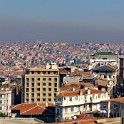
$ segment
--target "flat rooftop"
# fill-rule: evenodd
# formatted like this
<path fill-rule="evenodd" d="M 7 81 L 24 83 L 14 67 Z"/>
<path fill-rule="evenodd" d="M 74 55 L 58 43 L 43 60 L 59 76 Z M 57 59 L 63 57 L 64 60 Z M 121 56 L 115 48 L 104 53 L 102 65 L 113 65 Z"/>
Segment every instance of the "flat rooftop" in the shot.
<path fill-rule="evenodd" d="M 95 55 L 117 55 L 115 53 L 109 52 L 99 52 L 95 53 Z"/>

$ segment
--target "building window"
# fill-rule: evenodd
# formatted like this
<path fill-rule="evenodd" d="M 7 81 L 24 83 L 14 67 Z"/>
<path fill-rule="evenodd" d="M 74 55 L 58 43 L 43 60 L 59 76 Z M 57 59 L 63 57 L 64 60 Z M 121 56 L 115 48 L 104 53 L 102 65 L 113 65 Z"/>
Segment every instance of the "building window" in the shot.
<path fill-rule="evenodd" d="M 107 78 L 107 75 L 104 75 L 104 78 Z"/>
<path fill-rule="evenodd" d="M 54 78 L 54 82 L 57 82 L 57 78 Z"/>
<path fill-rule="evenodd" d="M 44 101 L 46 101 L 45 97 L 43 100 Z"/>
<path fill-rule="evenodd" d="M 114 108 L 118 107 L 117 106 L 117 104 L 114 104 Z"/>
<path fill-rule="evenodd" d="M 58 101 L 61 101 L 61 98 L 58 98 Z"/>
<path fill-rule="evenodd" d="M 34 88 L 32 88 L 32 92 L 34 92 Z"/>
<path fill-rule="evenodd" d="M 32 74 L 34 74 L 34 71 L 31 71 Z"/>
<path fill-rule="evenodd" d="M 57 83 L 55 83 L 54 86 L 57 87 Z"/>
<path fill-rule="evenodd" d="M 48 74 L 50 74 L 50 71 L 48 71 Z"/>
<path fill-rule="evenodd" d="M 32 97 L 34 97 L 34 93 L 32 93 Z"/>
<path fill-rule="evenodd" d="M 49 83 L 49 86 L 51 86 L 51 83 Z"/>
<path fill-rule="evenodd" d="M 29 87 L 29 83 L 26 83 L 26 86 Z"/>
<path fill-rule="evenodd" d="M 49 101 L 51 101 L 50 97 L 48 100 Z"/>
<path fill-rule="evenodd" d="M 37 86 L 40 86 L 40 83 L 37 83 Z"/>
<path fill-rule="evenodd" d="M 40 91 L 40 88 L 37 88 L 37 91 Z"/>
<path fill-rule="evenodd" d="M 72 101 L 72 97 L 69 97 L 69 101 Z"/>
<path fill-rule="evenodd" d="M 74 111 L 74 107 L 71 107 L 71 111 L 73 112 Z"/>
<path fill-rule="evenodd" d="M 40 71 L 37 71 L 37 74 L 40 74 Z"/>
<path fill-rule="evenodd" d="M 46 93 L 43 93 L 43 96 L 46 96 Z"/>
<path fill-rule="evenodd" d="M 46 78 L 43 78 L 43 81 L 46 81 Z"/>
<path fill-rule="evenodd" d="M 46 71 L 43 71 L 43 74 L 46 74 Z"/>
<path fill-rule="evenodd" d="M 57 114 L 59 114 L 60 113 L 59 109 L 56 110 Z"/>
<path fill-rule="evenodd" d="M 98 98 L 101 98 L 101 94 L 98 94 Z"/>
<path fill-rule="evenodd" d="M 77 97 L 76 95 L 75 100 L 78 100 L 78 96 Z"/>
<path fill-rule="evenodd" d="M 31 102 L 34 103 L 34 99 L 31 99 Z"/>
<path fill-rule="evenodd" d="M 40 81 L 40 78 L 37 78 L 38 81 Z"/>
<path fill-rule="evenodd" d="M 43 83 L 43 86 L 46 86 L 46 83 Z"/>
<path fill-rule="evenodd" d="M 29 82 L 29 78 L 26 78 L 26 82 Z"/>
<path fill-rule="evenodd" d="M 37 96 L 40 96 L 40 93 L 37 93 Z"/>
<path fill-rule="evenodd" d="M 0 104 L 2 104 L 2 100 L 0 100 Z"/>
<path fill-rule="evenodd" d="M 37 102 L 40 102 L 40 99 L 38 97 Z"/>
<path fill-rule="evenodd" d="M 34 78 L 32 78 L 32 82 L 34 82 Z"/>
<path fill-rule="evenodd" d="M 51 78 L 49 78 L 49 81 L 51 81 Z"/>
<path fill-rule="evenodd" d="M 104 110 L 106 107 L 106 105 L 103 105 Z"/>
<path fill-rule="evenodd" d="M 50 92 L 48 95 L 51 96 Z"/>
<path fill-rule="evenodd" d="M 49 91 L 51 91 L 51 88 L 49 88 Z"/>
<path fill-rule="evenodd" d="M 34 83 L 32 83 L 32 87 L 34 87 Z"/>
<path fill-rule="evenodd" d="M 54 91 L 57 92 L 57 88 L 54 88 Z"/>
<path fill-rule="evenodd" d="M 43 88 L 43 91 L 46 91 L 46 88 Z"/>
<path fill-rule="evenodd" d="M 26 88 L 26 92 L 29 92 L 29 88 Z"/>

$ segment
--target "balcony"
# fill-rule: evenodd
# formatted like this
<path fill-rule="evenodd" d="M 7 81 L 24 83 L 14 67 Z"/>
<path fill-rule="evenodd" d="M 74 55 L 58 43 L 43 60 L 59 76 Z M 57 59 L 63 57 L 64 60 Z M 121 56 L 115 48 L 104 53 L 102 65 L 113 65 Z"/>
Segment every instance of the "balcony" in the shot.
<path fill-rule="evenodd" d="M 57 105 L 62 105 L 64 103 L 62 101 L 58 101 L 54 103 Z"/>

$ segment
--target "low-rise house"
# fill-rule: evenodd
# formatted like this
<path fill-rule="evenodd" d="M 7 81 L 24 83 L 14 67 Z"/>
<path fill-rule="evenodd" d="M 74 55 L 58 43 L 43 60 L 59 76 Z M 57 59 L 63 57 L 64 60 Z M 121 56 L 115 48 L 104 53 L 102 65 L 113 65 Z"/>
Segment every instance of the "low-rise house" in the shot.
<path fill-rule="evenodd" d="M 56 121 L 61 121 L 70 119 L 74 117 L 74 115 L 78 115 L 84 113 L 88 113 L 96 110 L 99 111 L 100 111 L 100 101 L 102 100 L 106 100 L 110 99 L 110 97 L 107 92 L 94 89 L 77 89 L 71 88 L 73 89 L 69 90 L 60 91 L 56 97 L 56 102 L 55 100 L 56 106 L 55 110 L 56 114 Z"/>
<path fill-rule="evenodd" d="M 30 104 L 20 104 L 12 106 L 11 107 L 11 114 L 12 118 L 21 118 L 19 117 L 24 118 L 30 118 L 28 117 L 32 118 L 36 118 L 41 120 L 47 123 L 48 122 L 55 122 L 55 106 L 51 104 L 37 103 L 34 103 Z"/>

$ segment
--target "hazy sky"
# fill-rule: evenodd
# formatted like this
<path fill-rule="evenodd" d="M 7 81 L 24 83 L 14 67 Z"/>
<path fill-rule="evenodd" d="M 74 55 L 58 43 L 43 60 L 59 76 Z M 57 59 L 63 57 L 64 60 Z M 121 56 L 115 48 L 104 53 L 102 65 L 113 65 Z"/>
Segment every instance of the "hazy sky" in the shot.
<path fill-rule="evenodd" d="M 93 41 L 96 42 L 107 42 L 111 41 L 116 42 L 123 42 L 124 44 L 124 0 L 0 0 L 0 42 L 4 42 L 29 41 L 39 40 L 48 41 L 61 41 L 80 42 L 84 41 L 85 42 Z"/>

